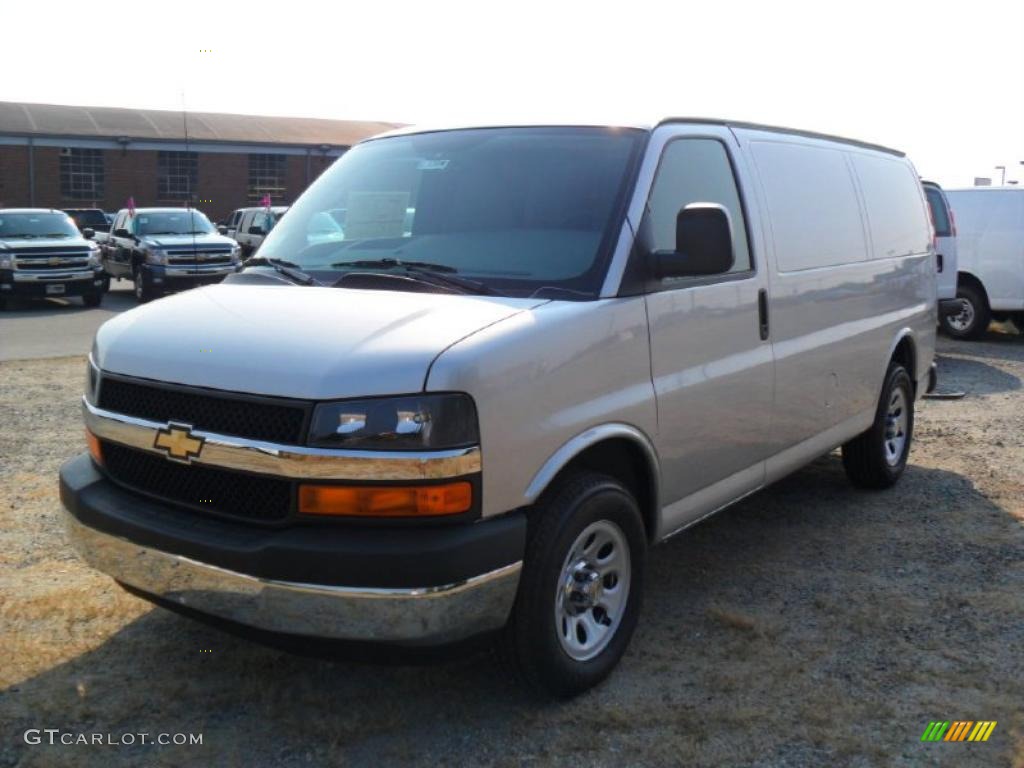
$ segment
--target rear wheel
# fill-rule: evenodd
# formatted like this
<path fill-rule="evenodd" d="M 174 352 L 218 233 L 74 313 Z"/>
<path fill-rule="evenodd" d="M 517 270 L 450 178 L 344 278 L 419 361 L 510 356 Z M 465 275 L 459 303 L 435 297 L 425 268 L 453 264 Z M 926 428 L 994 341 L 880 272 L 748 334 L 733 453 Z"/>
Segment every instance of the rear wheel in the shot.
<path fill-rule="evenodd" d="M 991 321 L 991 313 L 984 292 L 980 290 L 974 285 L 968 283 L 960 285 L 956 296 L 962 300 L 962 309 L 959 313 L 941 318 L 941 324 L 944 331 L 953 338 L 964 339 L 977 339 L 985 333 Z"/>
<path fill-rule="evenodd" d="M 500 640 L 501 654 L 521 679 L 541 695 L 567 699 L 602 681 L 620 660 L 631 638 L 639 616 L 646 545 L 646 538 L 639 508 L 633 495 L 616 479 L 600 474 L 588 472 L 569 476 L 543 498 L 532 512 L 531 531 L 513 615 Z"/>
<path fill-rule="evenodd" d="M 851 482 L 858 487 L 877 489 L 888 488 L 895 484 L 905 469 L 911 445 L 914 421 L 914 389 L 910 376 L 902 365 L 893 361 L 887 372 L 874 423 L 867 431 L 842 446 L 842 456 L 844 467 Z"/>

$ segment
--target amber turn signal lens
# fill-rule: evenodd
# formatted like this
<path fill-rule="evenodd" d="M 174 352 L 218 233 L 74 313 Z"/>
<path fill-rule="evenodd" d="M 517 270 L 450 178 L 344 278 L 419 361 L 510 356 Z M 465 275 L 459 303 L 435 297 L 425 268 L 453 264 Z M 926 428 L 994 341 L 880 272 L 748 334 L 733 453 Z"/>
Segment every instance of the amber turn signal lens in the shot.
<path fill-rule="evenodd" d="M 299 486 L 299 511 L 304 514 L 346 516 L 379 517 L 416 517 L 450 515 L 458 514 L 468 511 L 472 505 L 472 485 L 465 480 L 441 485 L 419 486 L 347 486 L 303 484 Z"/>
<path fill-rule="evenodd" d="M 101 445 L 99 439 L 86 428 L 85 433 L 89 452 L 94 461 L 98 464 L 102 465 L 103 461 Z"/>

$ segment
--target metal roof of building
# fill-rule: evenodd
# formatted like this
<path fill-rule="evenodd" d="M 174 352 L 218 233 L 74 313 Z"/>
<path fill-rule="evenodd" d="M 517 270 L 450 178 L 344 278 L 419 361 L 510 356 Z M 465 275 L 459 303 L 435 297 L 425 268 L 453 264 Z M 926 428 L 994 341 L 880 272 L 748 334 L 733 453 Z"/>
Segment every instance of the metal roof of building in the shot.
<path fill-rule="evenodd" d="M 158 141 L 163 140 L 180 142 L 185 139 L 183 113 L 179 111 L 151 110 L 6 102 L 0 102 L 0 135 L 98 137 Z M 187 112 L 189 140 L 200 142 L 239 142 L 264 144 L 349 146 L 370 136 L 400 127 L 398 123 L 375 121 L 356 121 L 193 112 Z"/>

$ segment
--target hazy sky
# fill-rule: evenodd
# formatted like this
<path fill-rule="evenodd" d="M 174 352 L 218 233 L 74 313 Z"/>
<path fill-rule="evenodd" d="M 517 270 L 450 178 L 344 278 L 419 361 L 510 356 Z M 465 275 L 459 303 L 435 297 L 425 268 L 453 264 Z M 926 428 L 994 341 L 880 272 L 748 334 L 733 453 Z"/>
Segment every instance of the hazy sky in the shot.
<path fill-rule="evenodd" d="M 1009 179 L 1024 179 L 1024 4 L 1023 0 L 806 2 L 791 0 L 708 2 L 534 2 L 500 3 L 389 0 L 381 3 L 277 2 L 224 3 L 26 2 L 8 0 L 3 13 L 0 100 L 175 109 L 195 110 L 435 123 L 536 119 L 544 122 L 601 119 L 647 123 L 669 115 L 716 116 L 818 130 L 886 144 L 906 151 L 923 175 L 949 186 L 970 185 L 975 176 L 999 176 L 992 166 L 1007 165 Z"/>

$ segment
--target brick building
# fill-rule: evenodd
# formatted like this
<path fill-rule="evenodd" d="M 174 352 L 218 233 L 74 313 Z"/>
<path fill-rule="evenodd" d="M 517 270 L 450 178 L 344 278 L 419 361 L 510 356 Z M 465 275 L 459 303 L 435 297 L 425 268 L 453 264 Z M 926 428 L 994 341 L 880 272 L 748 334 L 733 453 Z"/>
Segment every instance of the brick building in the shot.
<path fill-rule="evenodd" d="M 274 204 L 289 204 L 332 162 L 358 140 L 397 127 L 392 123 L 200 113 L 187 113 L 188 142 L 185 137 L 185 117 L 182 112 L 0 102 L 0 207 L 97 207 L 111 212 L 123 207 L 130 196 L 137 206 L 180 205 L 190 199 L 215 222 L 237 207 L 257 204 L 269 193 Z"/>

